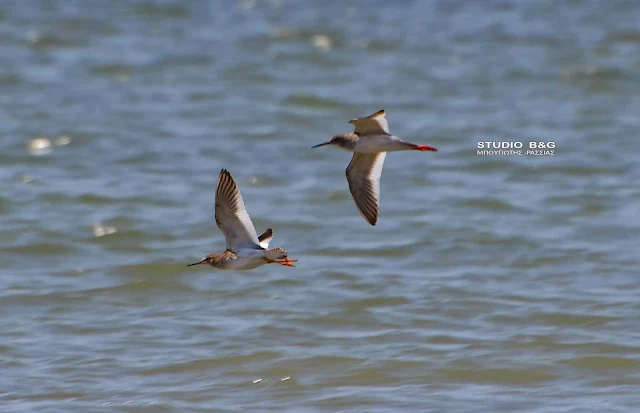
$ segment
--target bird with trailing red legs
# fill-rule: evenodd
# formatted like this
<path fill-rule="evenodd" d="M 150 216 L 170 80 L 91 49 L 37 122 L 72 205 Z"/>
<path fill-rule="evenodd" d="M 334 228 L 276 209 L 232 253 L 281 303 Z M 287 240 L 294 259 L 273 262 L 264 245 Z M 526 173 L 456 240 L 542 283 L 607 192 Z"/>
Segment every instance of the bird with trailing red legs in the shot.
<path fill-rule="evenodd" d="M 287 256 L 287 252 L 281 248 L 267 248 L 273 236 L 272 228 L 267 229 L 262 235 L 258 236 L 253 224 L 245 208 L 243 199 L 237 186 L 230 173 L 223 168 L 219 175 L 216 191 L 215 208 L 215 219 L 218 226 L 225 236 L 226 240 L 226 250 L 220 254 L 209 254 L 200 261 L 187 266 L 192 266 L 202 264 L 206 264 L 218 269 L 231 270 L 251 270 L 266 264 L 277 264 L 292 267 L 297 260 Z"/>
<path fill-rule="evenodd" d="M 354 119 L 348 122 L 355 126 L 355 132 L 335 135 L 330 141 L 313 146 L 315 148 L 327 145 L 335 146 L 354 153 L 346 171 L 346 176 L 352 196 L 359 211 L 369 224 L 376 225 L 378 217 L 379 206 L 380 186 L 379 182 L 387 152 L 400 151 L 437 151 L 437 149 L 431 146 L 410 143 L 396 136 L 390 134 L 384 109 L 368 116 Z"/>

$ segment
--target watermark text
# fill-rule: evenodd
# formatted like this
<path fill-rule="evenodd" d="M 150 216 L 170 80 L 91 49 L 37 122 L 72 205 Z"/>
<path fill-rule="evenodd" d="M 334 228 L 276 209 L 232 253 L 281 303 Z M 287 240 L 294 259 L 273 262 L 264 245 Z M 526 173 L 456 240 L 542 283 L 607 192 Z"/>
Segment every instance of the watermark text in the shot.
<path fill-rule="evenodd" d="M 514 141 L 482 141 L 477 143 L 477 155 L 488 156 L 514 156 L 554 156 L 555 154 L 556 143 L 552 141 L 532 141 L 528 142 Z"/>

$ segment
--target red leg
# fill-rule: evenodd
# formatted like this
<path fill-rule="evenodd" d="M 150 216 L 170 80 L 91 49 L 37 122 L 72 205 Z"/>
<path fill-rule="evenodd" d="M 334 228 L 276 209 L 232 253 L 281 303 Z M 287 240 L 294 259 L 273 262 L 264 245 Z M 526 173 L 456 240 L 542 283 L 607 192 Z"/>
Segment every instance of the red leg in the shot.
<path fill-rule="evenodd" d="M 288 258 L 286 259 L 281 261 L 277 261 L 278 264 L 290 267 L 295 267 L 295 265 L 293 263 L 297 262 L 297 260 L 292 258 Z"/>

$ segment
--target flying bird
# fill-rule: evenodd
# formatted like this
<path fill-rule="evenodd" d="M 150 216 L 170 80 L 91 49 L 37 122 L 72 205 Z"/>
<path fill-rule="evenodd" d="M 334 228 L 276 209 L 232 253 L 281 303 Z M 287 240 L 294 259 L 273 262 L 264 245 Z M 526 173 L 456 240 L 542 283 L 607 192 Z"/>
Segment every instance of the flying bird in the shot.
<path fill-rule="evenodd" d="M 336 146 L 354 153 L 350 163 L 346 170 L 346 176 L 352 196 L 360 212 L 367 222 L 375 226 L 377 221 L 379 208 L 379 197 L 380 187 L 379 182 L 387 152 L 412 150 L 425 151 L 438 151 L 434 147 L 409 143 L 398 137 L 390 134 L 387 121 L 385 117 L 385 110 L 381 110 L 371 115 L 350 120 L 349 123 L 355 125 L 355 132 L 335 135 L 330 141 L 313 146 L 313 148 L 329 145 Z"/>
<path fill-rule="evenodd" d="M 245 208 L 244 202 L 239 190 L 230 173 L 223 168 L 219 175 L 216 191 L 215 208 L 215 219 L 218 226 L 225 236 L 226 240 L 226 250 L 221 254 L 209 254 L 200 261 L 189 265 L 207 264 L 218 269 L 243 270 L 255 269 L 265 264 L 277 264 L 292 267 L 297 260 L 287 257 L 287 252 L 281 248 L 267 248 L 273 236 L 272 228 L 267 229 L 262 235 L 258 236 L 253 224 Z"/>

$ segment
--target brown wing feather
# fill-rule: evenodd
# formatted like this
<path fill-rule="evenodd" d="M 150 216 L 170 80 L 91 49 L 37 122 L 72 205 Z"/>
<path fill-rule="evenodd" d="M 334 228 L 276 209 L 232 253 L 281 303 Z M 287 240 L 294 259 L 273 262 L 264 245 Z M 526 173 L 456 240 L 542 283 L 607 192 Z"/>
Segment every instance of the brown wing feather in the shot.
<path fill-rule="evenodd" d="M 258 237 L 258 238 L 260 242 L 269 241 L 272 239 L 273 235 L 273 230 L 270 228 L 268 228 L 265 232 Z"/>
<path fill-rule="evenodd" d="M 273 230 L 269 227 L 265 232 L 258 237 L 259 243 L 262 248 L 268 248 L 268 246 L 273 237 Z"/>

